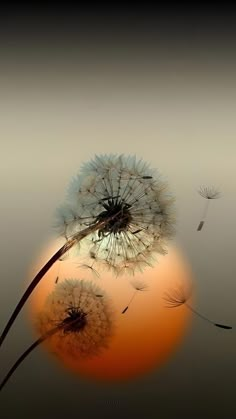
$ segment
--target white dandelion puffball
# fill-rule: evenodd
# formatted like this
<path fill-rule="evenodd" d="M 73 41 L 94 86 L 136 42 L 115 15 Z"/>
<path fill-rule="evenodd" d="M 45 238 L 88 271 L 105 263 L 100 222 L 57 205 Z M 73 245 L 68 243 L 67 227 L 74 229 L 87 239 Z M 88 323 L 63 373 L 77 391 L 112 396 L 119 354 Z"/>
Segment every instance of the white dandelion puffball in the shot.
<path fill-rule="evenodd" d="M 73 179 L 69 187 L 66 203 L 58 209 L 56 226 L 60 234 L 67 239 L 72 237 L 85 228 L 92 227 L 102 221 L 107 221 L 103 227 L 94 231 L 81 241 L 80 251 L 78 245 L 71 251 L 71 256 L 85 254 L 85 261 L 84 265 L 93 268 L 104 266 L 117 274 L 132 273 L 137 269 L 141 270 L 152 262 L 155 254 L 167 254 L 166 246 L 167 242 L 174 234 L 174 199 L 168 192 L 168 185 L 160 177 L 157 171 L 149 168 L 147 164 L 141 160 L 137 161 L 135 156 L 113 155 L 101 155 L 84 164 L 78 176 Z"/>
<path fill-rule="evenodd" d="M 38 318 L 36 327 L 41 335 L 46 334 L 58 326 L 58 330 L 51 336 L 53 352 L 61 358 L 66 357 L 73 358 L 77 358 L 81 357 L 85 358 L 100 354 L 101 350 L 108 347 L 109 341 L 113 334 L 114 317 L 110 302 L 104 293 L 100 288 L 90 281 L 67 279 L 60 283 L 56 284 L 54 291 L 47 297 L 44 308 Z"/>

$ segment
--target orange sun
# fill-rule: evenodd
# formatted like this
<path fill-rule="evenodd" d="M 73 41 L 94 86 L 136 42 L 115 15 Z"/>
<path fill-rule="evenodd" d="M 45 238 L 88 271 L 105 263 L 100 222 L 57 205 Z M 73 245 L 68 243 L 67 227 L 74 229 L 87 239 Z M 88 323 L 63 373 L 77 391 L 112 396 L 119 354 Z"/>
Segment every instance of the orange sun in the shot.
<path fill-rule="evenodd" d="M 100 272 L 100 277 L 95 276 L 92 271 L 78 266 L 77 260 L 71 259 L 61 262 L 57 262 L 45 276 L 32 294 L 30 308 L 30 318 L 33 322 L 43 306 L 46 296 L 53 290 L 57 276 L 59 281 L 66 279 L 85 279 L 92 280 L 105 290 L 110 297 L 115 308 L 116 317 L 115 332 L 110 345 L 101 355 L 87 360 L 81 359 L 71 361 L 66 358 L 60 360 L 65 366 L 81 374 L 95 379 L 115 381 L 131 379 L 139 376 L 152 370 L 168 359 L 175 349 L 181 342 L 192 315 L 185 305 L 175 308 L 166 308 L 163 296 L 166 291 L 170 291 L 177 286 L 191 281 L 191 270 L 181 254 L 176 248 L 170 248 L 168 254 L 160 257 L 158 262 L 154 268 L 148 268 L 142 273 L 137 273 L 134 277 L 127 275 L 116 278 L 110 272 Z M 148 289 L 144 291 L 138 291 L 128 309 L 123 315 L 122 312 L 129 302 L 134 292 L 131 282 L 134 278 L 147 285 Z M 37 271 L 42 265 L 59 247 L 58 242 L 45 251 L 37 267 Z M 53 351 L 53 342 L 49 340 L 43 345 Z"/>

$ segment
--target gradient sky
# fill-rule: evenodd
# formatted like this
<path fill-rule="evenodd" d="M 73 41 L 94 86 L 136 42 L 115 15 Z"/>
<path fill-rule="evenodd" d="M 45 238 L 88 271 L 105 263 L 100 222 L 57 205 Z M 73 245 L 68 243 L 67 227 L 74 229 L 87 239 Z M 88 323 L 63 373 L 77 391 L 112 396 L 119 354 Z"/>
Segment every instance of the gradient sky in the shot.
<path fill-rule="evenodd" d="M 196 318 L 182 345 L 164 366 L 143 378 L 128 384 L 113 386 L 98 385 L 66 373 L 60 369 L 39 349 L 30 356 L 1 394 L 1 409 L 4 413 L 3 418 L 50 418 L 79 417 L 94 418 L 98 414 L 104 417 L 173 418 L 180 416 L 188 418 L 232 418 L 236 416 L 235 395 L 236 376 L 235 243 L 236 231 L 235 220 L 236 155 L 235 124 L 236 75 L 235 14 L 233 10 L 223 11 L 159 11 L 109 11 L 97 13 L 66 11 L 46 13 L 22 8 L 2 14 L 0 20 L 0 115 L 1 155 L 0 176 L 1 206 L 0 228 L 2 240 L 0 259 L 1 269 L 0 290 L 0 328 L 4 325 L 21 293 L 29 269 L 53 236 L 52 228 L 54 211 L 63 199 L 68 182 L 83 163 L 98 153 L 135 153 L 157 168 L 165 175 L 176 198 L 178 222 L 176 241 L 193 269 L 197 291 L 197 309 L 214 320 L 235 326 L 232 332 L 219 330 Z M 6 369 L 32 339 L 32 331 L 25 315 L 21 315 L 4 344 L 1 355 L 1 363 Z M 222 192 L 222 198 L 211 203 L 206 224 L 201 232 L 196 231 L 205 201 L 195 192 L 200 185 L 216 185 Z"/>

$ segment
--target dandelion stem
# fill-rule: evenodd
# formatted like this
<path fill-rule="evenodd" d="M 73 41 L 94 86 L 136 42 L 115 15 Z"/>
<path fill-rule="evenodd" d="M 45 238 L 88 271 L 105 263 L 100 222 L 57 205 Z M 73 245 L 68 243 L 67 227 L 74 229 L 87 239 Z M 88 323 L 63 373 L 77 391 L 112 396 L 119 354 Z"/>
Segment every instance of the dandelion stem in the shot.
<path fill-rule="evenodd" d="M 0 392 L 18 367 L 24 360 L 35 348 L 52 335 L 56 333 L 58 331 L 59 327 L 57 326 L 48 332 L 44 335 L 40 337 L 29 347 L 27 349 L 18 359 L 9 371 L 5 377 L 0 385 Z"/>
<path fill-rule="evenodd" d="M 214 326 L 226 329 L 232 329 L 232 327 L 230 326 L 216 323 L 213 321 L 209 319 L 203 315 L 201 314 L 190 306 L 189 304 L 185 302 L 185 304 L 189 310 L 191 310 L 193 313 L 197 315 L 204 320 L 214 325 Z"/>
<path fill-rule="evenodd" d="M 26 290 L 22 297 L 18 303 L 9 320 L 4 329 L 0 338 L 0 348 L 2 344 L 19 313 L 30 296 L 33 291 L 40 281 L 57 260 L 61 257 L 68 251 L 77 243 L 79 242 L 88 235 L 97 230 L 103 227 L 108 222 L 113 218 L 117 216 L 117 212 L 116 214 L 108 218 L 93 225 L 88 227 L 75 235 L 64 244 L 49 260 L 41 269 L 36 275 Z"/>
<path fill-rule="evenodd" d="M 62 323 L 60 323 L 60 324 L 48 331 L 37 339 L 34 343 L 30 345 L 18 359 L 11 368 L 5 377 L 0 385 L 0 391 L 1 391 L 15 371 L 21 364 L 28 355 L 38 346 L 46 340 L 57 332 L 64 329 L 63 328 L 66 326 Z M 78 319 L 74 319 L 67 323 L 67 328 L 78 322 Z"/>
<path fill-rule="evenodd" d="M 26 290 L 22 297 L 18 303 L 9 320 L 5 328 L 2 333 L 0 340 L 0 346 L 1 346 L 9 331 L 16 318 L 24 305 L 36 286 L 37 286 L 40 281 L 56 261 L 78 241 L 74 238 L 69 241 L 62 246 L 49 260 L 36 275 Z"/>

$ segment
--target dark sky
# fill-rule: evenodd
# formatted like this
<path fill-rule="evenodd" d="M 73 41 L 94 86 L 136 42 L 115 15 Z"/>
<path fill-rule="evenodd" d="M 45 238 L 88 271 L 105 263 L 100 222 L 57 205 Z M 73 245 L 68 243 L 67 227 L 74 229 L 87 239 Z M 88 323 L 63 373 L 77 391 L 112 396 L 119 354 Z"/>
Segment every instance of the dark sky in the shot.
<path fill-rule="evenodd" d="M 184 6 L 173 7 L 162 7 L 156 8 L 149 6 L 122 9 L 118 7 L 109 8 L 87 9 L 73 6 L 66 8 L 37 9 L 23 5 L 19 5 L 9 10 L 1 10 L 1 33 L 10 38 L 17 37 L 18 41 L 22 39 L 29 41 L 28 36 L 33 40 L 39 36 L 43 42 L 49 35 L 56 44 L 56 36 L 65 40 L 82 35 L 86 41 L 95 42 L 94 35 L 96 34 L 98 40 L 108 44 L 113 42 L 109 34 L 121 40 L 125 38 L 134 44 L 142 39 L 152 41 L 156 40 L 161 35 L 165 39 L 173 40 L 173 36 L 180 42 L 188 43 L 194 38 L 208 41 L 213 40 L 212 37 L 217 37 L 217 41 L 229 39 L 235 35 L 235 11 L 233 6 L 219 9 L 215 6 L 210 8 L 206 6 L 201 8 L 197 6 L 188 9 Z"/>

